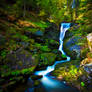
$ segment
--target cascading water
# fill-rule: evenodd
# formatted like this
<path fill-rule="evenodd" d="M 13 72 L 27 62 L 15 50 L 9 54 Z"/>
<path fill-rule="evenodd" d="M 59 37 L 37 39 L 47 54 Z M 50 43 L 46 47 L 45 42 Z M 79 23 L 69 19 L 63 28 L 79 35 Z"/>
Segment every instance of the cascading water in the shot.
<path fill-rule="evenodd" d="M 69 29 L 71 24 L 69 23 L 62 23 L 61 25 L 60 32 L 60 36 L 59 40 L 60 42 L 59 51 L 61 51 L 63 55 L 66 55 L 64 51 L 63 50 L 63 41 L 65 34 L 65 32 Z M 35 75 L 43 75 L 43 79 L 45 77 L 46 79 L 46 75 L 54 70 L 56 65 L 59 63 L 61 63 L 65 62 L 70 61 L 70 57 L 68 55 L 66 60 L 56 61 L 52 66 L 48 66 L 46 70 L 37 71 L 36 70 Z"/>
<path fill-rule="evenodd" d="M 53 76 L 50 75 L 50 72 L 54 71 L 55 67 L 57 64 L 65 62 L 70 61 L 70 57 L 65 54 L 65 52 L 63 50 L 63 41 L 65 34 L 66 31 L 70 28 L 71 24 L 72 23 L 62 23 L 61 26 L 60 31 L 60 35 L 59 42 L 60 40 L 60 45 L 58 50 L 62 52 L 63 55 L 66 55 L 66 58 L 67 56 L 66 60 L 56 61 L 52 66 L 48 66 L 46 70 L 37 71 L 36 70 L 35 75 L 40 75 L 44 76 L 40 79 L 41 83 L 39 86 L 40 86 L 39 89 L 40 87 L 40 91 L 39 90 L 35 91 L 34 89 L 36 88 L 28 88 L 25 92 L 43 92 L 43 89 L 42 91 L 41 87 L 45 89 L 44 92 L 80 92 L 78 90 L 67 85 L 65 81 L 62 81 L 62 82 L 58 80 Z"/>

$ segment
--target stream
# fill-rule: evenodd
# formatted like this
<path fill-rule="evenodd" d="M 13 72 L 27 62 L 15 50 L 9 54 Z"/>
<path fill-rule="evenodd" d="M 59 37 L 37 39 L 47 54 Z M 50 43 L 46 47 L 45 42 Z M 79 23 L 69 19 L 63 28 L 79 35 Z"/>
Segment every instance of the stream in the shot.
<path fill-rule="evenodd" d="M 55 70 L 55 67 L 56 65 L 61 63 L 70 61 L 70 57 L 66 55 L 66 54 L 63 50 L 63 41 L 66 31 L 70 28 L 71 24 L 72 23 L 62 23 L 61 26 L 60 30 L 60 34 L 59 41 L 60 45 L 58 50 L 62 52 L 62 54 L 66 56 L 67 57 L 66 60 L 56 61 L 55 62 L 52 66 L 48 66 L 46 69 L 46 70 L 37 71 L 33 74 L 38 75 L 42 75 L 43 76 L 40 80 L 41 83 L 39 87 L 40 87 L 40 91 L 38 90 L 39 91 L 34 91 L 34 89 L 33 88 L 29 88 L 24 92 L 79 92 L 77 89 L 69 86 L 67 84 L 65 81 L 60 81 L 55 78 L 55 76 L 51 76 L 50 73 Z M 45 89 L 41 91 L 41 87 Z"/>
<path fill-rule="evenodd" d="M 31 77 L 28 78 L 27 83 L 23 84 L 19 84 L 19 86 L 15 88 L 13 92 L 81 92 L 76 88 L 72 87 L 68 85 L 66 81 L 61 81 L 56 78 L 56 77 L 51 75 L 51 72 L 55 70 L 55 66 L 58 64 L 59 64 L 70 61 L 70 57 L 66 55 L 66 54 L 63 50 L 63 42 L 65 35 L 66 31 L 71 27 L 71 23 L 61 23 L 60 32 L 59 42 L 60 44 L 58 49 L 62 54 L 66 56 L 66 60 L 56 61 L 55 62 L 53 65 L 49 66 L 47 66 L 46 70 L 42 70 L 38 71 L 35 72 L 34 75 L 41 76 L 43 77 L 39 79 L 34 81 L 31 79 Z M 35 81 L 38 81 L 39 82 L 36 87 L 34 84 Z"/>

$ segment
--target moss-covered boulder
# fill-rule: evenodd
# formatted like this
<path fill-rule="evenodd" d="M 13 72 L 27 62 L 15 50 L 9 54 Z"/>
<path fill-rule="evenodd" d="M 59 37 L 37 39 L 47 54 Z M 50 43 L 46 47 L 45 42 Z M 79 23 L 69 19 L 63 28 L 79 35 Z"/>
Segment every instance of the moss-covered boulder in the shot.
<path fill-rule="evenodd" d="M 24 74 L 32 72 L 34 70 L 38 63 L 38 59 L 36 54 L 34 55 L 33 55 L 29 52 L 23 49 L 21 49 L 19 50 L 14 53 L 8 54 L 3 62 L 3 64 L 1 67 L 0 65 L 1 69 L 0 67 L 1 71 L 1 76 L 12 75 Z"/>
<path fill-rule="evenodd" d="M 51 65 L 55 62 L 56 56 L 56 54 L 52 53 L 42 53 L 38 56 L 40 56 L 40 61 L 39 66 L 42 66 Z"/>

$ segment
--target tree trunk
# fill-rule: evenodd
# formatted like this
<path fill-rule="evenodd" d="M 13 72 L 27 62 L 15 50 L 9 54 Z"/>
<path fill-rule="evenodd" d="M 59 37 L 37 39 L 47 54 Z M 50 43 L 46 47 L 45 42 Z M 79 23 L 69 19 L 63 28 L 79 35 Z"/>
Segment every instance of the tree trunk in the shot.
<path fill-rule="evenodd" d="M 24 8 L 23 6 L 24 10 L 23 12 L 23 16 L 25 19 L 26 11 L 26 7 L 25 0 L 24 1 Z"/>

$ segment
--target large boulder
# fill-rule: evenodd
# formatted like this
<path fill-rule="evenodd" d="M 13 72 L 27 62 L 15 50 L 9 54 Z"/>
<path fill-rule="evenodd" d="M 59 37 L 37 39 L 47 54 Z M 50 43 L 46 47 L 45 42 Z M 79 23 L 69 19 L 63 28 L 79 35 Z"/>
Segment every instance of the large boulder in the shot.
<path fill-rule="evenodd" d="M 38 62 L 38 60 L 37 55 L 33 55 L 29 52 L 23 49 L 21 49 L 15 52 L 16 53 L 11 53 L 6 56 L 6 58 L 3 63 L 5 64 L 3 65 L 5 65 L 10 68 L 8 69 L 3 68 L 3 71 L 8 72 L 11 70 L 11 71 L 20 70 L 20 71 L 24 69 L 32 68 L 33 69 L 32 67 L 36 67 L 36 66 Z M 25 73 L 25 70 L 24 71 Z"/>
<path fill-rule="evenodd" d="M 82 46 L 78 45 L 79 39 L 83 39 L 79 36 L 80 37 L 76 36 L 73 36 L 71 37 L 66 40 L 65 40 L 64 44 L 64 48 L 66 53 L 71 56 L 72 59 L 80 58 L 80 57 L 81 53 L 80 55 L 81 51 L 81 47 Z"/>
<path fill-rule="evenodd" d="M 91 33 L 87 35 L 88 45 L 91 52 L 92 52 L 92 33 Z"/>
<path fill-rule="evenodd" d="M 92 58 L 84 58 L 86 59 L 82 60 L 80 66 L 83 66 L 84 70 L 88 73 L 91 74 L 92 72 Z"/>

